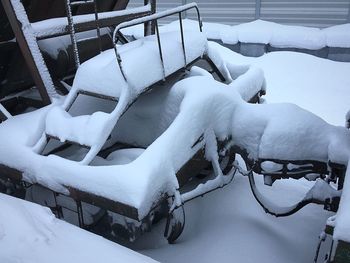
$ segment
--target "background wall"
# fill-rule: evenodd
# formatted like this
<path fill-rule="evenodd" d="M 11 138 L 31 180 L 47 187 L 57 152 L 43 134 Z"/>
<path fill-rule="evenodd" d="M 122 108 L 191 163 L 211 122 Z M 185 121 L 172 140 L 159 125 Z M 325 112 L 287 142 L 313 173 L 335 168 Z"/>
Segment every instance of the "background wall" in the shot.
<path fill-rule="evenodd" d="M 254 20 L 260 18 L 266 20 L 284 24 L 311 26 L 321 28 L 350 22 L 350 0 L 260 0 L 173 0 L 157 0 L 158 10 L 159 11 L 195 1 L 198 5 L 204 22 L 215 22 L 233 25 Z M 143 4 L 143 0 L 130 0 L 129 7 L 139 6 Z M 194 13 L 190 12 L 187 15 L 188 18 L 194 18 Z M 169 22 L 169 19 L 162 22 Z"/>

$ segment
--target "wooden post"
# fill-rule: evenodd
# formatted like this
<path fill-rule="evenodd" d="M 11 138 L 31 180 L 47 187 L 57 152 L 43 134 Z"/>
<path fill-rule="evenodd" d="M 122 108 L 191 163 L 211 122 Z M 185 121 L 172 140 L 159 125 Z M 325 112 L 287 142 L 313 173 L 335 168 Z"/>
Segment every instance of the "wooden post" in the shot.
<path fill-rule="evenodd" d="M 51 100 L 46 89 L 46 88 L 34 59 L 33 55 L 26 40 L 23 32 L 21 23 L 17 19 L 15 12 L 10 0 L 1 0 L 2 3 L 16 38 L 18 44 L 24 57 L 26 63 L 33 78 L 35 84 L 38 89 L 44 105 L 47 105 L 51 103 Z"/>

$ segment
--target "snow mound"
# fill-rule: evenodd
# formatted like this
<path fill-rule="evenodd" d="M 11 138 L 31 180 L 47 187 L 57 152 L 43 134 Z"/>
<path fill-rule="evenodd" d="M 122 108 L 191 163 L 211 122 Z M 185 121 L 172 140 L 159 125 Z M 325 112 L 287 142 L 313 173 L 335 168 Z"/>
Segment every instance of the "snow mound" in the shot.
<path fill-rule="evenodd" d="M 203 22 L 203 31 L 206 35 L 208 39 L 219 40 L 226 44 L 235 44 L 239 42 L 246 43 L 269 44 L 275 47 L 284 48 L 297 48 L 313 50 L 317 50 L 327 46 L 332 47 L 337 47 L 350 48 L 350 40 L 348 34 L 350 24 L 339 25 L 323 29 L 308 27 L 284 25 L 272 22 L 261 20 L 254 21 L 233 26 L 222 24 Z M 180 30 L 179 21 L 175 21 L 159 28 L 161 32 L 166 32 Z M 138 26 L 124 31 L 125 33 L 139 38 L 143 36 L 143 29 Z M 190 19 L 184 19 L 183 24 L 185 29 L 198 29 L 198 22 Z"/>
<path fill-rule="evenodd" d="M 123 88 L 133 89 L 137 93 L 148 87 L 152 84 L 163 79 L 165 73 L 166 77 L 185 66 L 180 34 L 168 33 L 160 34 L 165 72 L 163 72 L 162 62 L 159 53 L 156 36 L 149 36 L 119 47 L 118 48 L 122 61 L 121 65 L 126 78 L 127 84 L 125 82 L 118 64 L 114 50 L 108 50 L 85 62 L 79 67 L 73 84 L 73 88 L 92 92 L 118 98 Z M 186 55 L 186 59 L 188 63 L 201 56 L 207 51 L 207 41 L 204 35 L 197 29 L 197 31 L 185 31 L 184 34 Z"/>
<path fill-rule="evenodd" d="M 87 263 L 91 262 L 109 261 L 116 258 L 122 262 L 155 262 L 154 260 L 100 237 L 60 220 L 56 219 L 49 209 L 32 203 L 14 198 L 6 195 L 0 194 L 0 204 L 2 211 L 0 215 L 0 262 L 44 263 L 49 262 L 55 263 L 68 262 L 82 262 Z"/>

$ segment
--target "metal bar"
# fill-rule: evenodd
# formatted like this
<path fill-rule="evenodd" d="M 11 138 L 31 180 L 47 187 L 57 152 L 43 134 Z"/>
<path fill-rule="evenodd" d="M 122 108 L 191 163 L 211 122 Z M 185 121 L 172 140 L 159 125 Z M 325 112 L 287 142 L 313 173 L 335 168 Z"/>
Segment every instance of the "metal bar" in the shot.
<path fill-rule="evenodd" d="M 76 201 L 77 211 L 78 215 L 79 227 L 81 228 L 85 228 L 85 226 L 83 212 L 81 201 Z"/>
<path fill-rule="evenodd" d="M 158 25 L 157 21 L 158 19 L 173 15 L 190 9 L 195 9 L 197 13 L 197 15 L 199 27 L 200 32 L 202 32 L 202 23 L 198 7 L 196 3 L 192 3 L 184 6 L 182 6 L 165 11 L 153 14 L 147 17 L 147 19 L 142 18 L 137 18 L 133 20 L 121 23 L 117 25 L 113 33 L 113 43 L 117 61 L 123 76 L 126 81 L 127 81 L 122 67 L 121 62 L 122 61 L 118 52 L 117 46 L 116 44 L 117 32 L 119 32 L 122 28 L 126 28 L 134 25 L 143 24 L 147 21 L 154 21 L 156 31 L 158 31 Z M 157 39 L 158 37 L 159 39 L 159 32 L 158 33 Z"/>
<path fill-rule="evenodd" d="M 151 25 L 149 20 L 148 22 L 145 22 L 144 25 L 144 36 L 147 36 L 151 34 L 150 29 Z M 149 0 L 144 0 L 144 5 L 145 5 L 149 4 Z"/>
<path fill-rule="evenodd" d="M 71 4 L 70 0 L 66 0 L 66 10 L 68 22 L 69 31 L 71 40 L 73 46 L 73 50 L 74 58 L 76 68 L 77 70 L 80 65 L 80 62 L 78 48 L 76 39 L 75 34 L 75 30 L 74 26 L 73 17 L 71 9 Z"/>
<path fill-rule="evenodd" d="M 186 68 L 187 64 L 186 54 L 185 45 L 184 38 L 183 27 L 182 18 L 182 14 L 183 13 L 179 12 L 179 18 L 180 30 L 181 36 L 182 46 L 184 58 L 184 68 Z"/>
<path fill-rule="evenodd" d="M 160 58 L 162 66 L 163 72 L 163 80 L 165 81 L 166 76 L 163 57 L 162 51 L 160 38 L 160 34 L 159 29 L 158 22 L 156 19 L 155 24 L 155 25 L 157 40 L 158 46 Z"/>
<path fill-rule="evenodd" d="M 98 12 L 97 5 L 96 1 L 98 0 L 92 0 L 94 5 L 95 19 L 97 35 L 98 39 L 99 47 L 100 52 L 102 52 L 102 46 L 101 37 L 101 33 L 99 23 Z"/>
<path fill-rule="evenodd" d="M 256 0 L 255 11 L 255 19 L 259 19 L 261 15 L 261 0 Z"/>
<path fill-rule="evenodd" d="M 187 0 L 182 0 L 182 5 L 186 5 L 187 4 Z M 184 11 L 184 17 L 186 20 L 187 16 L 187 11 Z"/>
<path fill-rule="evenodd" d="M 350 3 L 349 1 L 348 12 L 347 22 L 350 22 Z"/>
<path fill-rule="evenodd" d="M 197 13 L 197 17 L 200 28 L 200 31 L 202 31 L 201 28 L 202 28 L 201 23 L 201 18 L 198 7 L 196 3 L 193 3 L 182 6 L 153 14 L 148 16 L 146 20 L 142 17 L 132 20 L 121 23 L 118 25 L 116 27 L 113 34 L 113 39 L 114 41 L 117 32 L 124 28 L 131 27 L 131 26 L 145 23 L 147 21 L 153 21 L 169 16 L 192 9 L 195 9 Z"/>
<path fill-rule="evenodd" d="M 17 19 L 16 15 L 10 0 L 1 0 L 3 6 L 16 38 L 16 40 L 20 48 L 26 63 L 36 86 L 38 89 L 42 100 L 45 105 L 48 105 L 52 102 L 49 96 L 43 80 L 40 73 L 37 65 L 31 52 L 30 48 L 22 30 L 22 26 Z"/>
<path fill-rule="evenodd" d="M 82 5 L 86 4 L 84 5 L 90 4 L 94 4 L 95 1 L 93 0 L 82 0 L 78 1 L 73 1 L 71 2 L 71 6 L 77 6 Z"/>

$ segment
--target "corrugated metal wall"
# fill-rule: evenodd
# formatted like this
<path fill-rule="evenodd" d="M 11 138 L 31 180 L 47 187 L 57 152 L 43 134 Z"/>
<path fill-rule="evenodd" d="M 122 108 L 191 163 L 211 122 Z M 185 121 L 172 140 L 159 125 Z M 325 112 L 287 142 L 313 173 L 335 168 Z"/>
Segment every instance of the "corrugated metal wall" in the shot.
<path fill-rule="evenodd" d="M 337 24 L 346 23 L 348 18 L 349 6 L 350 0 L 305 0 L 307 1 L 299 0 L 294 0 L 290 1 L 282 0 L 261 0 L 261 19 L 268 20 L 275 22 L 286 24 L 293 24 L 311 26 L 320 27 L 324 27 Z"/>
<path fill-rule="evenodd" d="M 350 0 L 289 0 L 200 0 L 194 0 L 198 4 L 204 22 L 217 22 L 232 25 L 240 23 L 252 21 L 256 18 L 260 18 L 266 20 L 286 24 L 310 26 L 319 27 L 323 27 L 350 22 Z M 194 2 L 191 0 L 157 0 L 157 10 L 159 11 L 177 6 L 186 3 Z M 129 7 L 139 6 L 143 4 L 143 0 L 130 0 Z M 187 14 L 189 18 L 195 18 L 193 13 L 190 12 Z M 163 21 L 163 23 L 169 22 L 169 19 Z M 178 18 L 174 16 L 174 19 Z"/>

